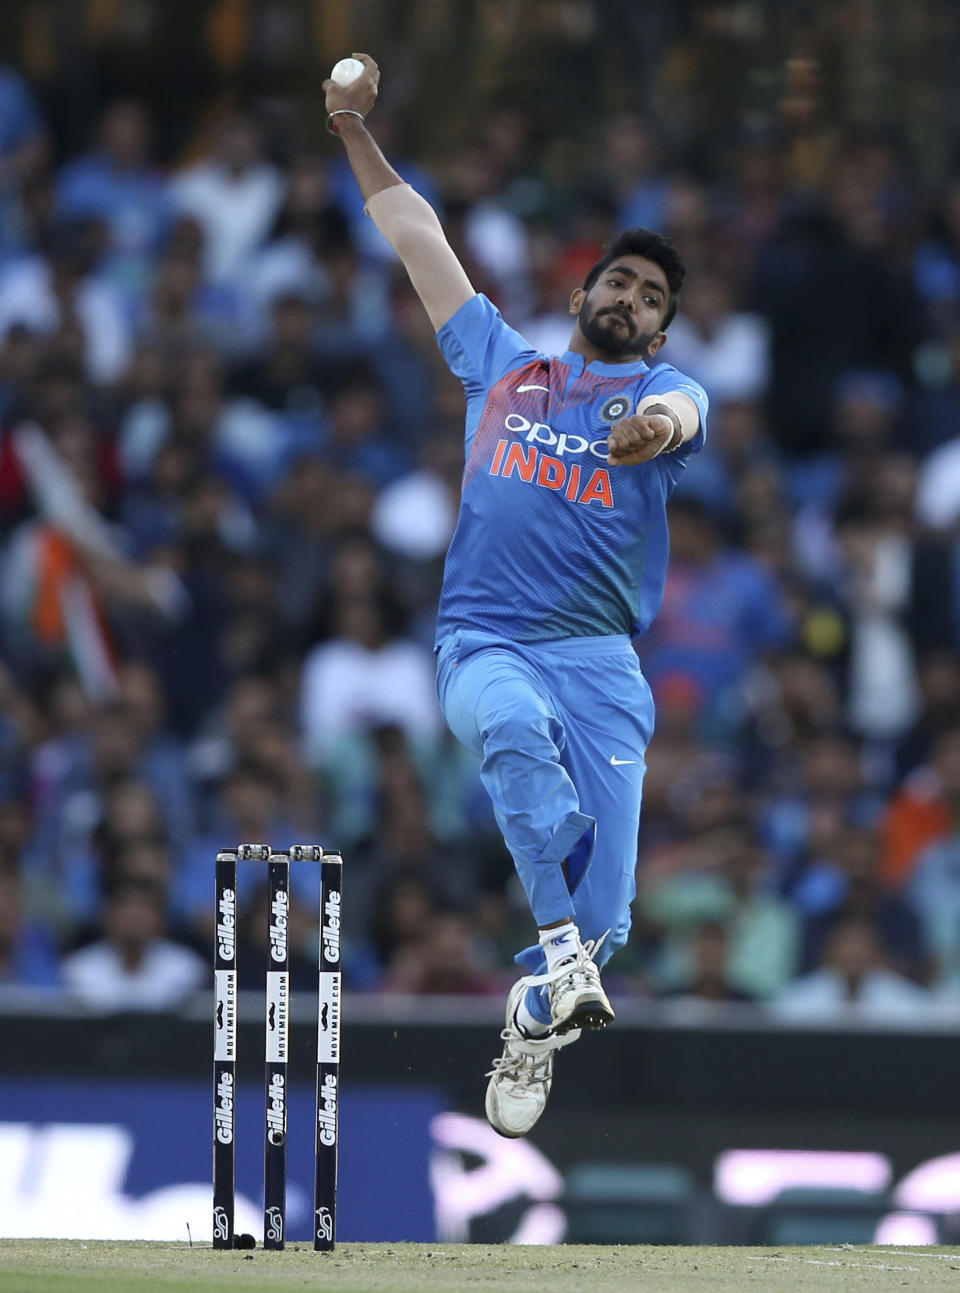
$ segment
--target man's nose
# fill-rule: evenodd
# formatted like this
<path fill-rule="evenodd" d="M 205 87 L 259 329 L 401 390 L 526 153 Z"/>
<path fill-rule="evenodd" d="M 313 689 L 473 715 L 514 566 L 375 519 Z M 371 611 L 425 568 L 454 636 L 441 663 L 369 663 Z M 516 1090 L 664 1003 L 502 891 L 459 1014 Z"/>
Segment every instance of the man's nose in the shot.
<path fill-rule="evenodd" d="M 628 289 L 625 289 L 617 294 L 617 304 L 622 308 L 626 309 L 632 313 L 635 308 L 634 298 L 632 291 Z"/>

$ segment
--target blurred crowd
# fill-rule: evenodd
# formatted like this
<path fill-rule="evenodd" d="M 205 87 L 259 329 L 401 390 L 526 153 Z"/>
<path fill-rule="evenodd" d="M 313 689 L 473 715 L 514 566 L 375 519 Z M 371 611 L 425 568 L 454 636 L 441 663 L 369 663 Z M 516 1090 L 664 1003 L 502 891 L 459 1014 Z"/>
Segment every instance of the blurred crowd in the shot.
<path fill-rule="evenodd" d="M 433 628 L 444 554 L 455 521 L 462 461 L 463 391 L 445 369 L 423 310 L 371 224 L 335 141 L 308 146 L 250 105 L 222 112 L 188 159 L 157 161 L 157 112 L 136 96 L 109 97 L 85 125 L 76 151 L 60 157 L 41 98 L 15 65 L 0 69 L 0 986 L 58 986 L 99 1009 L 166 1009 L 209 981 L 214 855 L 223 843 L 321 841 L 346 855 L 346 984 L 356 992 L 501 993 L 532 929 L 472 759 L 443 728 L 434 692 Z M 398 169 L 435 203 L 474 283 L 545 353 L 567 348 L 569 295 L 615 231 L 639 223 L 670 233 L 688 262 L 688 281 L 662 357 L 705 384 L 713 402 L 707 447 L 690 468 L 671 508 L 672 558 L 662 613 L 637 648 L 659 709 L 645 790 L 633 935 L 608 972 L 617 995 L 755 1003 L 788 1019 L 827 1018 L 845 1009 L 879 1021 L 960 1016 L 960 164 L 921 184 L 906 137 L 878 126 L 822 127 L 817 69 L 799 62 L 779 120 L 742 131 L 720 169 L 698 164 L 696 122 L 662 125 L 646 111 L 621 108 L 544 135 L 522 107 L 495 106 L 449 146 L 418 157 L 388 110 L 371 122 Z M 267 928 L 262 876 L 242 870 L 240 986 L 259 987 Z M 316 877 L 295 876 L 293 987 L 311 985 L 317 938 Z"/>

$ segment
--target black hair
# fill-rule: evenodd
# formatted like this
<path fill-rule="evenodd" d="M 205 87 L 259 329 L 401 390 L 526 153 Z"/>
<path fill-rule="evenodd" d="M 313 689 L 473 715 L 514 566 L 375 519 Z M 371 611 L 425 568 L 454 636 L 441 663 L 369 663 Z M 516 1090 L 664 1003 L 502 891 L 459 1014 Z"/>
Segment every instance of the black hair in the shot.
<path fill-rule="evenodd" d="M 671 293 L 661 324 L 665 330 L 676 314 L 679 293 L 685 277 L 686 267 L 677 249 L 667 237 L 645 227 L 636 227 L 621 232 L 606 248 L 606 254 L 591 268 L 583 283 L 584 290 L 589 291 L 606 268 L 616 260 L 627 255 L 643 257 L 658 265 L 664 272 Z"/>

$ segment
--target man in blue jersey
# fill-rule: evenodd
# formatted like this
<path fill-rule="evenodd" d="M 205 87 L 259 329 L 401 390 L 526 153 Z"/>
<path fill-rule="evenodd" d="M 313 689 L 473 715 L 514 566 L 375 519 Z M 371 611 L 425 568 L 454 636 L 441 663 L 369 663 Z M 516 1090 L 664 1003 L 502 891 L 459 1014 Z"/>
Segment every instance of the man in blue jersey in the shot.
<path fill-rule="evenodd" d="M 544 1111 L 557 1049 L 615 1018 L 598 970 L 628 936 L 635 880 L 641 790 L 654 707 L 630 640 L 652 621 L 662 599 L 668 553 L 666 503 L 688 458 L 703 442 L 707 402 L 703 389 L 668 365 L 646 366 L 663 344 L 685 271 L 673 245 L 651 230 L 628 230 L 617 239 L 570 299 L 573 333 L 568 351 L 553 359 L 537 353 L 470 284 L 431 207 L 392 170 L 363 124 L 377 95 L 378 68 L 367 55 L 357 55 L 367 70 L 346 89 L 325 81 L 328 129 L 340 136 L 370 217 L 395 249 L 431 319 L 442 353 L 466 389 L 466 458 L 460 515 L 446 561 L 437 635 L 439 697 L 446 721 L 459 739 L 482 759 L 481 774 L 538 927 L 538 941 L 515 958 L 527 971 L 508 995 L 502 1055 L 494 1060 L 486 1095 L 486 1113 L 495 1130 L 510 1138 L 526 1134 Z"/>

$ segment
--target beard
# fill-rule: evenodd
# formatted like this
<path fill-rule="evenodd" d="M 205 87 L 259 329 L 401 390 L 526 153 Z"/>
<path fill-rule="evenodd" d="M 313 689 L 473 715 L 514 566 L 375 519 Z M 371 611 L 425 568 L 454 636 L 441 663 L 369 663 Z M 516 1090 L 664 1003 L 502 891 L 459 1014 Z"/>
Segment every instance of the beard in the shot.
<path fill-rule="evenodd" d="M 581 332 L 594 347 L 618 358 L 629 356 L 643 356 L 657 335 L 659 330 L 649 333 L 639 333 L 633 319 L 627 312 L 611 307 L 601 310 L 589 310 L 585 307 L 580 310 L 579 323 Z"/>

